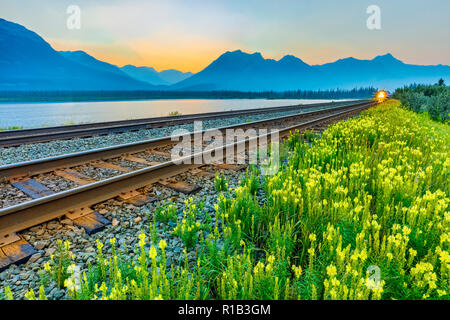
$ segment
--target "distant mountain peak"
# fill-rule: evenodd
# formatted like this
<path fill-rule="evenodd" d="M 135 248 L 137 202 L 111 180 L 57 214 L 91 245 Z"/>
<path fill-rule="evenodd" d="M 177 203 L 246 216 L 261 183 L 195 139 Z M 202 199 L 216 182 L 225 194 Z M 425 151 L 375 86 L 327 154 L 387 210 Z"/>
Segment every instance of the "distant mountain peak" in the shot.
<path fill-rule="evenodd" d="M 193 75 L 189 72 L 185 73 L 174 69 L 164 70 L 159 72 L 152 67 L 142 66 L 138 67 L 133 65 L 125 65 L 120 69 L 130 76 L 138 80 L 147 82 L 151 84 L 158 85 L 171 85 L 186 79 Z"/>
<path fill-rule="evenodd" d="M 383 55 L 379 55 L 374 58 L 373 61 L 376 61 L 384 63 L 403 63 L 403 62 L 396 58 L 390 53 L 387 53 Z"/>
<path fill-rule="evenodd" d="M 223 54 L 219 57 L 219 59 L 224 57 L 243 58 L 241 57 L 251 58 L 255 58 L 263 60 L 265 60 L 260 52 L 248 53 L 243 51 L 239 49 L 239 50 L 232 51 L 228 51 Z"/>
<path fill-rule="evenodd" d="M 278 61 L 281 63 L 286 63 L 290 64 L 295 63 L 299 63 L 301 64 L 308 65 L 308 64 L 304 62 L 304 61 L 297 57 L 289 54 L 290 55 L 286 55 Z"/>
<path fill-rule="evenodd" d="M 152 67 L 142 66 L 137 66 L 129 64 L 127 65 L 126 65 L 120 68 L 123 69 L 129 69 L 127 70 L 136 69 L 141 69 L 149 71 L 156 73 L 158 72 Z"/>

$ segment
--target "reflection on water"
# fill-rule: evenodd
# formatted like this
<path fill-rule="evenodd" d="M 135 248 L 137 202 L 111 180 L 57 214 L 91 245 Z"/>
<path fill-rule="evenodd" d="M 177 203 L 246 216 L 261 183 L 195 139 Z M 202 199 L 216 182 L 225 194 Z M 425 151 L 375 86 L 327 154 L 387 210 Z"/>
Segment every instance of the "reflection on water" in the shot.
<path fill-rule="evenodd" d="M 51 126 L 119 120 L 145 118 L 159 116 L 167 116 L 171 112 L 177 111 L 183 115 L 187 114 L 268 107 L 326 102 L 331 100 L 276 100 L 254 99 L 212 100 L 190 100 L 151 100 L 129 101 L 86 102 L 68 103 L 39 103 L 17 104 L 0 104 L 0 128 L 5 128 L 15 126 L 27 128 L 34 127 Z"/>

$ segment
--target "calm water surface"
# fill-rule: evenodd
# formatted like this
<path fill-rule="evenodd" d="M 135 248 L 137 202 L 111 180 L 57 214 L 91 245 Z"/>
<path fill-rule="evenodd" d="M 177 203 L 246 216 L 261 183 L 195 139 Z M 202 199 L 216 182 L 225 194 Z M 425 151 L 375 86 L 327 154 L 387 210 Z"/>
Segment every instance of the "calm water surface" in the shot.
<path fill-rule="evenodd" d="M 5 128 L 16 126 L 25 128 L 62 125 L 98 122 L 120 120 L 144 118 L 160 116 L 167 116 L 171 112 L 177 111 L 184 115 L 188 114 L 245 109 L 258 108 L 327 102 L 332 100 L 276 100 L 254 99 L 212 100 L 190 100 L 150 100 L 128 101 L 87 102 L 67 103 L 32 103 L 0 104 L 0 128 Z"/>

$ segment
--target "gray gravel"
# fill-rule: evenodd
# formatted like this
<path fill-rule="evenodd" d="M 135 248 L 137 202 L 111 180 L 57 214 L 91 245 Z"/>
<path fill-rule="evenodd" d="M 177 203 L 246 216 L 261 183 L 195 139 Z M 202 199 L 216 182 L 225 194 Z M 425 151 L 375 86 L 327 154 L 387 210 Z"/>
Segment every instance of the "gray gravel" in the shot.
<path fill-rule="evenodd" d="M 33 177 L 33 179 L 45 186 L 49 189 L 56 193 L 59 192 L 76 187 L 77 185 L 76 183 L 58 176 L 51 173 L 46 173 L 48 174 L 43 174 Z"/>
<path fill-rule="evenodd" d="M 0 184 L 0 208 L 3 208 L 17 204 L 27 201 L 32 200 L 32 198 L 24 194 L 23 192 L 9 184 L 1 183 Z"/>
<path fill-rule="evenodd" d="M 148 165 L 141 163 L 129 161 L 126 160 L 121 158 L 114 158 L 116 159 L 111 159 L 107 161 L 107 162 L 120 166 L 120 167 L 132 170 L 137 170 L 148 167 Z"/>
<path fill-rule="evenodd" d="M 123 174 L 124 173 L 113 169 L 108 169 L 95 167 L 90 165 L 82 165 L 73 168 L 74 170 L 79 172 L 82 174 L 95 180 L 102 180 L 116 176 Z"/>
<path fill-rule="evenodd" d="M 145 152 L 134 153 L 133 156 L 145 159 L 146 160 L 149 162 L 165 162 L 170 161 L 170 158 L 165 157 L 160 155 L 153 154 L 149 152 L 143 151 Z"/>
<path fill-rule="evenodd" d="M 130 132 L 119 134 L 114 134 L 103 136 L 87 138 L 78 138 L 70 140 L 61 140 L 45 143 L 25 145 L 8 148 L 0 148 L 0 165 L 3 165 L 65 154 L 122 144 L 168 136 L 176 129 L 185 129 L 189 131 L 193 131 L 193 124 L 183 125 L 151 129 L 146 129 L 134 132 Z M 312 109 L 305 109 L 300 112 L 298 111 L 281 112 L 247 116 L 242 116 L 231 118 L 203 121 L 203 129 L 207 129 L 254 121 L 302 113 L 319 109 L 316 108 Z"/>

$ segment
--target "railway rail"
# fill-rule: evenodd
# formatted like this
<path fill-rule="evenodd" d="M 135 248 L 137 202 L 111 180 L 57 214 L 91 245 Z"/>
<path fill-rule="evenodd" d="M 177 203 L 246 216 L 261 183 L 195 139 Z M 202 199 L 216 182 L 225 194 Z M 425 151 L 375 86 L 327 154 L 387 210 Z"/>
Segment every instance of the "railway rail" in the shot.
<path fill-rule="evenodd" d="M 92 210 L 91 206 L 116 197 L 135 205 L 140 205 L 153 201 L 147 195 L 141 194 L 135 190 L 158 182 L 181 192 L 188 193 L 195 191 L 199 187 L 171 182 L 167 179 L 182 173 L 206 165 L 192 163 L 194 158 L 200 156 L 214 156 L 218 152 L 226 154 L 225 150 L 232 148 L 237 151 L 244 147 L 246 151 L 254 140 L 263 137 L 270 141 L 271 135 L 266 135 L 246 139 L 188 156 L 182 159 L 193 164 L 181 164 L 172 160 L 165 149 L 174 143 L 170 137 L 93 150 L 44 159 L 31 161 L 0 167 L 0 181 L 8 182 L 29 195 L 33 199 L 0 209 L 0 270 L 10 264 L 25 261 L 35 250 L 16 233 L 34 226 L 60 217 L 65 216 L 90 233 L 102 228 L 110 222 Z M 231 128 L 236 129 L 278 127 L 281 140 L 294 131 L 323 126 L 331 122 L 352 116 L 374 105 L 374 102 L 361 101 L 353 104 L 278 118 L 269 119 L 215 129 L 223 132 Z M 80 186 L 54 193 L 31 177 L 46 173 L 55 174 L 62 178 L 70 180 Z M 76 169 L 84 165 L 119 171 L 120 174 L 97 181 L 88 175 L 82 174 Z M 111 161 L 119 158 L 129 163 L 139 164 L 140 167 L 127 168 Z M 196 133 L 190 133 L 186 136 L 192 139 Z M 153 161 L 156 157 L 160 161 Z"/>
<path fill-rule="evenodd" d="M 215 112 L 185 115 L 171 116 L 129 120 L 104 122 L 85 124 L 50 127 L 27 129 L 0 131 L 0 147 L 12 147 L 24 144 L 39 143 L 57 140 L 77 138 L 82 138 L 134 131 L 171 126 L 190 123 L 196 120 L 210 120 L 236 117 L 246 115 L 265 114 L 277 112 L 284 112 L 324 107 L 328 106 L 335 107 L 357 103 L 358 101 L 345 101 L 343 102 L 321 103 L 306 105 L 295 105 L 254 109 L 247 109 L 231 111 Z M 367 102 L 370 100 L 358 100 L 361 102 Z"/>

